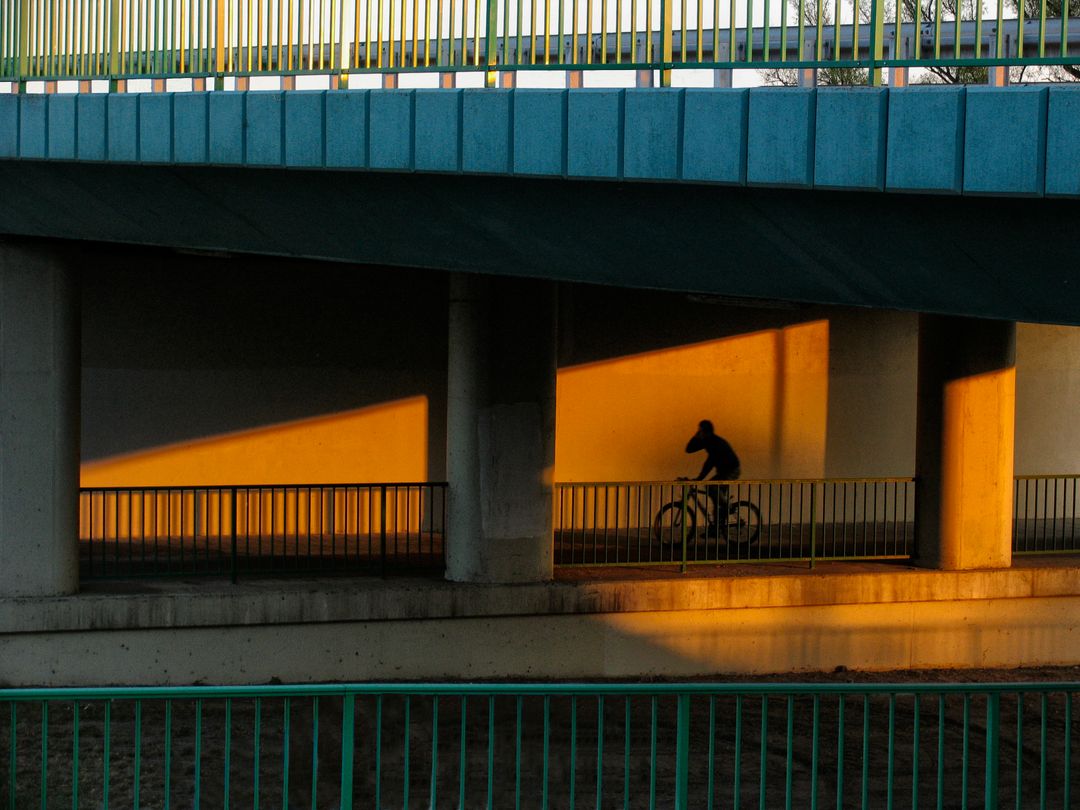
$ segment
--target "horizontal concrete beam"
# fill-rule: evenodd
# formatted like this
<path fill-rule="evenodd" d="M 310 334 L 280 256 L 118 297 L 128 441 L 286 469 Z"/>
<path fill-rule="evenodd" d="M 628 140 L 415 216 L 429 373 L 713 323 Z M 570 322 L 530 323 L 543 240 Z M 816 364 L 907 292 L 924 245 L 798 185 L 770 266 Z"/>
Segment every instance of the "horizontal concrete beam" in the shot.
<path fill-rule="evenodd" d="M 1076 132 L 1080 127 L 1080 88 L 1069 86 L 1004 88 L 966 87 L 781 89 L 394 90 L 152 94 L 0 95 L 0 160 L 18 159 L 411 172 L 434 172 L 954 194 L 1041 196 L 1080 196 Z"/>
<path fill-rule="evenodd" d="M 1075 283 L 1080 243 L 1057 235 L 1071 232 L 1076 219 L 1076 200 L 824 192 L 679 183 L 603 182 L 492 175 L 352 171 L 328 175 L 326 170 L 132 164 L 45 160 L 0 161 L 0 234 L 148 245 L 189 250 L 300 257 L 378 266 L 417 267 L 723 295 L 729 297 L 891 308 L 1036 322 L 1080 324 L 1080 286 Z M 80 244 L 76 262 L 93 262 L 93 253 Z"/>

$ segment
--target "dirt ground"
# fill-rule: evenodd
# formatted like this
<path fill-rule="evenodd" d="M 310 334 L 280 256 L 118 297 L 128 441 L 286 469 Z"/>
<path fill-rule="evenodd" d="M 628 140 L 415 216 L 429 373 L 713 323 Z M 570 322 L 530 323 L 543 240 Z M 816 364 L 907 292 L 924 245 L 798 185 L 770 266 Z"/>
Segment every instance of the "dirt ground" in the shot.
<path fill-rule="evenodd" d="M 110 707 L 108 743 L 105 738 L 105 702 L 50 702 L 46 718 L 39 703 L 0 704 L 0 776 L 0 803 L 13 808 L 103 807 L 107 786 L 109 807 L 164 808 L 166 792 L 172 807 L 338 808 L 341 802 L 342 699 L 293 699 L 174 701 L 114 701 Z M 676 698 L 580 696 L 500 698 L 414 697 L 357 698 L 354 724 L 353 799 L 354 807 L 515 807 L 575 808 L 672 806 L 675 790 Z M 935 806 L 947 807 L 984 806 L 987 698 L 979 695 L 922 696 L 917 705 L 912 695 L 772 697 L 726 694 L 693 698 L 690 709 L 689 807 L 782 806 L 809 807 L 812 793 L 821 807 Z M 1076 694 L 1063 688 L 1046 697 L 1007 692 L 1000 701 L 999 806 L 1027 806 L 1063 807 L 1080 800 L 1080 740 L 1075 739 Z M 758 683 L 1067 683 L 1080 692 L 1080 667 L 1007 670 L 923 671 L 716 677 L 716 683 L 744 684 L 749 691 Z M 78 781 L 78 803 L 73 802 L 72 785 Z M 1071 795 L 1065 785 L 1068 757 Z M 77 758 L 74 718 L 78 712 Z"/>

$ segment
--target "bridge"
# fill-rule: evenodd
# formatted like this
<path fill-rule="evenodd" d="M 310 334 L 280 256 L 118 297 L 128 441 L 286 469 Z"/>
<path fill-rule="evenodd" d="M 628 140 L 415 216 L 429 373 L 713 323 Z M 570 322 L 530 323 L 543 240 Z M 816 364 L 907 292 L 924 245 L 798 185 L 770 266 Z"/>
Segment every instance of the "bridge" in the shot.
<path fill-rule="evenodd" d="M 1077 551 L 1076 479 L 1064 475 L 1080 444 L 1069 428 L 1080 252 L 1072 233 L 1080 187 L 1080 88 L 1064 81 L 1080 62 L 1067 7 L 965 6 L 958 17 L 940 4 L 595 2 L 230 0 L 0 0 L 0 101 L 0 415 L 11 428 L 0 431 L 0 637 L 23 678 L 51 656 L 78 660 L 95 626 L 129 634 L 148 616 L 151 646 L 178 615 L 197 646 L 252 625 L 264 652 L 275 628 L 443 619 L 497 619 L 511 636 L 533 620 L 557 566 L 912 559 L 930 572 L 852 572 L 815 591 L 812 577 L 778 587 L 764 574 L 746 597 L 724 581 L 687 600 L 674 585 L 655 591 L 672 610 L 810 608 L 818 618 L 859 595 L 885 606 L 871 623 L 928 627 L 952 600 L 977 601 L 984 624 L 1030 621 L 1003 596 L 1025 591 L 1050 618 L 1042 642 L 1002 640 L 995 661 L 1052 660 L 1075 623 L 1075 570 L 1013 567 L 1013 553 Z M 687 484 L 653 480 L 662 442 L 679 450 L 683 426 L 637 447 L 635 435 L 725 409 L 735 413 L 744 476 L 731 499 L 754 505 L 763 543 L 747 553 L 701 513 L 702 543 L 687 537 L 687 505 L 654 524 L 663 504 L 690 504 Z M 201 592 L 85 601 L 76 592 L 96 576 L 317 573 L 352 565 L 386 574 L 415 557 L 447 574 L 427 599 L 387 587 L 358 601 L 347 587 L 305 596 L 227 591 L 204 605 Z M 572 585 L 556 610 L 580 623 L 624 604 L 654 610 L 620 582 L 598 596 Z M 984 85 L 919 86 L 927 72 L 977 71 Z M 940 665 L 971 637 L 953 626 L 926 660 Z M 718 661 L 722 620 L 710 617 L 698 660 Z M 465 583 L 532 583 L 491 592 L 462 608 Z M 738 87 L 760 70 L 782 71 L 792 87 Z M 802 630 L 799 621 L 754 666 L 767 669 Z M 445 643 L 463 651 L 481 642 L 467 621 Z M 836 666 L 866 651 L 807 655 Z M 369 472 L 403 458 L 394 481 Z M 851 630 L 872 647 L 875 635 L 854 618 Z"/>

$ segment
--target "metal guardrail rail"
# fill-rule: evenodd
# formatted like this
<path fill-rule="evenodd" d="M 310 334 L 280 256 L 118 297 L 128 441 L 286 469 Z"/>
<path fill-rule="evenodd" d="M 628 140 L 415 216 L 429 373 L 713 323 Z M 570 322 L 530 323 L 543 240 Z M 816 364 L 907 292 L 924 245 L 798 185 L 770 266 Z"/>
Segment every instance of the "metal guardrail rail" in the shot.
<path fill-rule="evenodd" d="M 1080 475 L 1060 476 L 1018 476 L 1015 483 L 1014 508 L 1013 553 L 1018 555 L 1043 554 L 1080 553 L 1080 513 L 1077 498 L 1080 493 Z"/>
<path fill-rule="evenodd" d="M 672 68 L 866 68 L 870 84 L 880 84 L 882 66 L 1074 65 L 1080 63 L 1079 30 L 1070 24 L 1070 7 L 1059 0 L 972 2 L 865 0 L 742 2 L 738 0 L 365 0 L 0 0 L 0 80 L 204 77 L 418 71 L 487 71 L 494 82 L 494 72 L 539 69 L 579 70 L 613 68 L 659 70 L 665 84 Z"/>
<path fill-rule="evenodd" d="M 80 570 L 82 579 L 209 575 L 232 576 L 256 574 L 361 572 L 384 573 L 389 570 L 441 569 L 444 564 L 447 484 L 440 483 L 300 484 L 245 486 L 85 489 L 80 492 L 79 524 Z"/>
<path fill-rule="evenodd" d="M 1070 807 L 1075 791 L 1073 719 L 1080 683 L 912 684 L 422 684 L 0 690 L 0 799 L 9 807 L 341 807 L 676 807 L 752 806 L 769 807 Z"/>
<path fill-rule="evenodd" d="M 839 479 L 575 483 L 556 484 L 554 545 L 556 566 L 625 565 L 681 565 L 758 562 L 847 560 L 902 559 L 914 555 L 914 478 L 877 478 L 873 479 Z"/>

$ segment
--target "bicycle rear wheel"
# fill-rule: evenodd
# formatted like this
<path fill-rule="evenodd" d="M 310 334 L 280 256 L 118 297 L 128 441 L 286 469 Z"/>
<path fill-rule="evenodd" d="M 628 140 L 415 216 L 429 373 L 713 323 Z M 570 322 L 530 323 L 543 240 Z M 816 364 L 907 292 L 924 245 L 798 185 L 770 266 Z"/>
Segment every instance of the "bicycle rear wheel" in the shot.
<path fill-rule="evenodd" d="M 758 538 L 760 530 L 760 513 L 758 507 L 752 502 L 745 500 L 740 500 L 730 504 L 728 508 L 728 518 L 724 529 L 725 539 L 729 544 L 738 545 L 748 545 L 755 542 Z"/>

